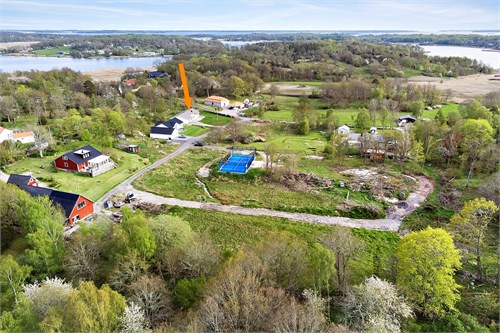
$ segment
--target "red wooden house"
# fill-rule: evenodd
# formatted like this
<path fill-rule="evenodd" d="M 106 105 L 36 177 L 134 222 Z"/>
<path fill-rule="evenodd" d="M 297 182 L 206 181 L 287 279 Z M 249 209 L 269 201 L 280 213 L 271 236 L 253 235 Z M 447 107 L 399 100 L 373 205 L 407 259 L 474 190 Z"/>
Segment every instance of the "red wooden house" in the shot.
<path fill-rule="evenodd" d="M 57 169 L 65 171 L 86 173 L 92 176 L 96 176 L 115 167 L 115 165 L 109 156 L 103 154 L 91 146 L 88 145 L 62 155 L 54 160 L 54 164 Z"/>
<path fill-rule="evenodd" d="M 84 196 L 72 193 L 55 190 L 38 186 L 38 182 L 32 176 L 13 175 L 9 175 L 8 183 L 14 184 L 34 197 L 43 196 L 47 196 L 52 202 L 52 204 L 60 207 L 65 215 L 66 221 L 72 226 L 74 222 L 91 217 L 94 212 L 94 202 Z M 34 182 L 29 179 L 30 177 Z"/>

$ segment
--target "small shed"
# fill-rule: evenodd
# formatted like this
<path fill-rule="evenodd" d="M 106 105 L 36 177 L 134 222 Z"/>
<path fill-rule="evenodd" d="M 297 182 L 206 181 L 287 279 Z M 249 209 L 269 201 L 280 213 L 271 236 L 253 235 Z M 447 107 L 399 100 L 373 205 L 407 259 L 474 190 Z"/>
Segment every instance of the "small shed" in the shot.
<path fill-rule="evenodd" d="M 138 153 L 140 151 L 140 147 L 137 145 L 128 145 L 127 147 L 127 151 L 134 153 Z"/>
<path fill-rule="evenodd" d="M 371 134 L 376 134 L 377 132 L 377 128 L 375 127 L 371 127 L 369 131 Z"/>
<path fill-rule="evenodd" d="M 349 134 L 350 130 L 350 129 L 347 125 L 343 125 L 341 126 L 337 129 L 337 133 L 340 134 Z"/>

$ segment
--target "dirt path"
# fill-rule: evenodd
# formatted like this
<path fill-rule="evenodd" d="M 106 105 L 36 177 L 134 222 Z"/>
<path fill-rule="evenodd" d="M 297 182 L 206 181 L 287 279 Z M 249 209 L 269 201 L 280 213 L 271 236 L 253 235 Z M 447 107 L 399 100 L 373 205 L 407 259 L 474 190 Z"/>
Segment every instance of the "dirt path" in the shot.
<path fill-rule="evenodd" d="M 417 177 L 419 184 L 418 188 L 408 196 L 408 198 L 404 201 L 402 201 L 388 208 L 387 213 L 387 218 L 396 220 L 401 221 L 419 207 L 421 202 L 425 201 L 429 194 L 433 191 L 434 187 L 433 183 L 427 178 L 423 176 Z"/>
<path fill-rule="evenodd" d="M 392 231 L 398 231 L 401 221 L 412 212 L 419 207 L 419 204 L 424 201 L 433 189 L 433 185 L 431 181 L 425 177 L 419 176 L 419 186 L 416 191 L 411 193 L 406 201 L 407 204 L 400 208 L 395 205 L 391 212 L 388 212 L 387 218 L 383 219 L 370 220 L 341 217 L 324 216 L 302 213 L 285 212 L 262 208 L 247 208 L 239 206 L 232 206 L 213 203 L 207 203 L 170 198 L 164 197 L 147 192 L 138 190 L 133 187 L 130 182 L 121 187 L 121 191 L 126 192 L 132 191 L 139 201 L 155 204 L 175 205 L 180 207 L 209 210 L 253 216 L 267 216 L 285 218 L 294 221 L 327 225 L 336 225 L 355 228 L 364 228 L 373 230 Z"/>

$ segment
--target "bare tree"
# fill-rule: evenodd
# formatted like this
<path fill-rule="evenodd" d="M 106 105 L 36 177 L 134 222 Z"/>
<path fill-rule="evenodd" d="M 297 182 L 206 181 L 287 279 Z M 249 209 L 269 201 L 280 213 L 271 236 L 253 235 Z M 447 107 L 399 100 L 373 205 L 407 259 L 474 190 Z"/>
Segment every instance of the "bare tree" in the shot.
<path fill-rule="evenodd" d="M 31 126 L 27 129 L 33 133 L 34 141 L 34 145 L 35 149 L 39 151 L 40 157 L 43 157 L 43 151 L 47 149 L 52 143 L 53 145 L 53 139 L 50 131 L 48 128 L 41 126 Z"/>
<path fill-rule="evenodd" d="M 3 117 L 7 118 L 7 122 L 15 121 L 16 116 L 19 114 L 19 110 L 20 108 L 17 102 L 14 97 L 10 96 L 4 96 L 0 97 L 0 115 Z"/>
<path fill-rule="evenodd" d="M 279 87 L 275 84 L 271 84 L 269 88 L 269 93 L 271 97 L 273 103 L 275 103 L 276 96 L 279 95 L 280 91 Z"/>
<path fill-rule="evenodd" d="M 142 276 L 130 286 L 131 294 L 130 299 L 144 310 L 144 314 L 149 322 L 153 327 L 157 324 L 166 320 L 171 311 L 172 303 L 173 298 L 164 281 L 159 276 Z"/>
<path fill-rule="evenodd" d="M 334 232 L 327 236 L 321 237 L 321 242 L 330 250 L 331 250 L 335 257 L 335 263 L 334 265 L 336 270 L 337 282 L 338 288 L 343 292 L 347 291 L 347 268 L 350 261 L 364 246 L 364 242 L 353 235 L 350 229 L 344 228 L 337 228 Z"/>

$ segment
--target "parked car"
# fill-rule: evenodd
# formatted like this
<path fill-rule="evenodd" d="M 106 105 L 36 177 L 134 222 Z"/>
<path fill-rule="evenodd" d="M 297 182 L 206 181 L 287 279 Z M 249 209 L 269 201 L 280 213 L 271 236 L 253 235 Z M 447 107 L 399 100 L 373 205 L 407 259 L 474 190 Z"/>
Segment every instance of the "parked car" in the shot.
<path fill-rule="evenodd" d="M 116 202 L 112 205 L 116 208 L 120 208 L 126 203 L 123 201 L 118 201 Z"/>
<path fill-rule="evenodd" d="M 204 146 L 204 143 L 201 141 L 196 141 L 192 144 L 195 146 Z"/>

